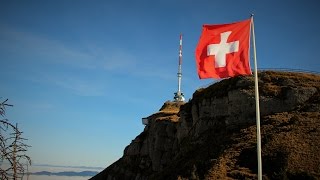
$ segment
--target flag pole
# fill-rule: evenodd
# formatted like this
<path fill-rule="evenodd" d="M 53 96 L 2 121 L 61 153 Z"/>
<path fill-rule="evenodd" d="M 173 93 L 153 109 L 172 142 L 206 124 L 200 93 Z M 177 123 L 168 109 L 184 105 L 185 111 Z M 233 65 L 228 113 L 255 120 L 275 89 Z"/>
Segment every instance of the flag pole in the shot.
<path fill-rule="evenodd" d="M 256 117 L 257 135 L 257 151 L 258 169 L 258 180 L 262 180 L 262 167 L 261 148 L 261 141 L 260 122 L 260 115 L 259 98 L 258 81 L 257 64 L 255 38 L 254 23 L 253 18 L 253 14 L 251 14 L 252 35 L 253 48 L 254 62 L 254 73 L 255 87 L 255 91 L 256 109 Z"/>

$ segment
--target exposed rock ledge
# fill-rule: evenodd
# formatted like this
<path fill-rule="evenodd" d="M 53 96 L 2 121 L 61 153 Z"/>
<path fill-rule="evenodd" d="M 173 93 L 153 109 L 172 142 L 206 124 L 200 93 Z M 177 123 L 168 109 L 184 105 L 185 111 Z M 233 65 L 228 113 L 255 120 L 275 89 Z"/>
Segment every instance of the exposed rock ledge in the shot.
<path fill-rule="evenodd" d="M 166 102 L 158 112 L 148 117 L 149 122 L 142 133 L 135 138 L 125 149 L 124 156 L 91 179 L 100 180 L 104 179 L 113 180 L 134 179 L 138 180 L 151 179 L 257 179 L 255 110 L 254 87 L 253 76 L 226 79 L 207 88 L 198 90 L 193 94 L 193 98 L 187 103 L 180 103 Z M 320 92 L 320 75 L 269 71 L 259 73 L 259 82 L 261 117 L 263 172 L 264 179 L 320 179 Z"/>

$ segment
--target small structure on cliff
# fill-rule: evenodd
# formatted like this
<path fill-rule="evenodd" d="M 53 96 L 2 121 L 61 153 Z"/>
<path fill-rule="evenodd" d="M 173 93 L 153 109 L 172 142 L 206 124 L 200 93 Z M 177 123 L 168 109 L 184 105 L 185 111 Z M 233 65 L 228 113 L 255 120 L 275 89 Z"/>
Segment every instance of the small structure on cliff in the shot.
<path fill-rule="evenodd" d="M 148 118 L 146 117 L 144 118 L 142 118 L 142 124 L 144 125 L 148 125 Z"/>

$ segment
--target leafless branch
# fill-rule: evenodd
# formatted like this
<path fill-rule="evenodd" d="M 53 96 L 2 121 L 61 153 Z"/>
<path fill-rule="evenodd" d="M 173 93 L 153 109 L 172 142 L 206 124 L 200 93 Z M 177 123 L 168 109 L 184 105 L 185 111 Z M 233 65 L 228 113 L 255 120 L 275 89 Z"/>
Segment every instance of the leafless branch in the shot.
<path fill-rule="evenodd" d="M 22 137 L 22 132 L 18 128 L 17 123 L 15 126 L 6 119 L 0 119 L 0 180 L 14 179 L 13 180 L 21 179 L 25 173 L 27 165 L 31 165 L 31 158 L 25 154 L 25 153 L 30 146 L 24 143 L 27 139 Z M 7 104 L 8 98 L 6 100 L 0 103 L 0 116 L 3 117 L 5 116 L 6 107 L 13 105 Z"/>

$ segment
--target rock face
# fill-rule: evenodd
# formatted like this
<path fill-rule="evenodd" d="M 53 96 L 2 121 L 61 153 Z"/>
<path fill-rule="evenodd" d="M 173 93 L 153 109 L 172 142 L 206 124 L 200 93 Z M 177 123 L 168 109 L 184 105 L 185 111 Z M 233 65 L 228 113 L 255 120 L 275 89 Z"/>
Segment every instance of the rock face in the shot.
<path fill-rule="evenodd" d="M 113 180 L 134 179 L 138 180 L 151 179 L 257 179 L 256 136 L 254 84 L 253 77 L 248 76 L 227 79 L 195 92 L 192 99 L 187 103 L 166 102 L 158 112 L 148 117 L 148 123 L 143 132 L 139 135 L 124 149 L 124 156 L 91 179 L 93 180 Z M 309 74 L 267 71 L 259 73 L 259 81 L 263 171 L 263 179 L 320 179 L 320 76 Z"/>

